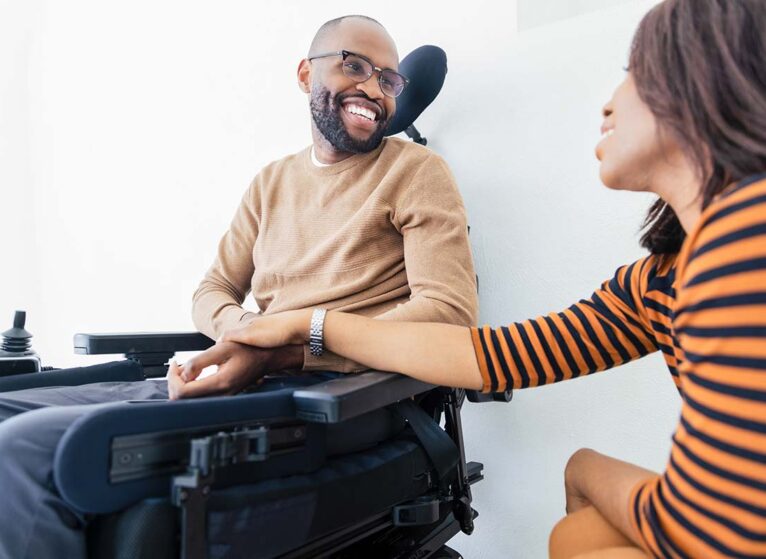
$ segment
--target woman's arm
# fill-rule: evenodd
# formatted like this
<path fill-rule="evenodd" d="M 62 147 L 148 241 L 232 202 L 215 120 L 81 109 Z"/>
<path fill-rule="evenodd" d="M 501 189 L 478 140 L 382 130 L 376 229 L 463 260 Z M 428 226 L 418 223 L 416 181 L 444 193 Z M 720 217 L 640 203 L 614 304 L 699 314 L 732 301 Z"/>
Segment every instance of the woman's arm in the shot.
<path fill-rule="evenodd" d="M 482 380 L 469 328 L 436 323 L 396 323 L 373 320 L 350 314 L 329 312 L 325 321 L 325 344 L 332 351 L 363 363 L 372 368 L 399 372 L 431 384 L 478 389 L 482 388 Z"/>
<path fill-rule="evenodd" d="M 435 384 L 493 391 L 543 385 L 614 367 L 657 350 L 656 342 L 639 310 L 641 289 L 648 282 L 647 277 L 656 270 L 650 258 L 620 268 L 613 279 L 607 282 L 588 299 L 579 302 L 564 311 L 499 328 L 472 329 L 434 323 L 393 323 L 336 312 L 327 313 L 325 325 L 325 344 L 328 350 L 372 368 L 398 372 Z M 299 310 L 263 317 L 243 328 L 227 333 L 223 339 L 265 348 L 291 344 L 306 344 L 312 310 Z"/>
<path fill-rule="evenodd" d="M 324 324 L 325 347 L 333 352 L 376 369 L 399 372 L 432 384 L 478 389 L 483 385 L 469 328 L 435 323 L 400 323 L 376 320 L 340 312 L 328 312 Z M 293 344 L 307 344 L 312 310 L 298 310 L 264 317 L 243 328 L 225 333 L 223 340 L 261 347 L 278 347 Z"/>
<path fill-rule="evenodd" d="M 657 341 L 643 311 L 642 295 L 656 271 L 656 259 L 648 258 L 619 269 L 612 280 L 608 281 L 588 299 L 583 300 L 560 312 L 499 328 L 470 328 L 434 323 L 412 323 L 375 320 L 338 312 L 328 312 L 325 324 L 325 345 L 328 350 L 369 367 L 402 373 L 433 384 L 496 391 L 539 386 L 607 369 L 657 350 Z M 222 339 L 262 348 L 274 348 L 307 344 L 312 310 L 304 309 L 262 317 L 246 326 L 226 333 Z M 207 352 L 195 358 L 189 374 L 178 374 L 176 380 L 189 383 L 196 378 L 197 364 L 213 365 Z M 221 381 L 238 387 L 247 372 L 230 366 Z M 201 385 L 193 391 L 195 395 L 204 395 L 208 389 Z"/>

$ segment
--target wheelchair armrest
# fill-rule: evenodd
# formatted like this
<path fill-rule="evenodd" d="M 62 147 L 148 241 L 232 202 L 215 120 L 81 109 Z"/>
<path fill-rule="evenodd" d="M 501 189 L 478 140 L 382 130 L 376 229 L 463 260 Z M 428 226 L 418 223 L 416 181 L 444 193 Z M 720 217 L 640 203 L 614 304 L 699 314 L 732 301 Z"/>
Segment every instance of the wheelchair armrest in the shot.
<path fill-rule="evenodd" d="M 203 334 L 196 332 L 161 332 L 159 333 L 121 333 L 99 334 L 77 333 L 74 337 L 74 350 L 76 354 L 117 354 L 122 353 L 128 359 L 139 362 L 143 368 L 145 378 L 163 376 L 168 372 L 166 365 L 176 352 L 183 351 L 200 351 L 211 347 L 215 342 Z"/>
<path fill-rule="evenodd" d="M 297 416 L 307 421 L 318 423 L 338 423 L 435 388 L 435 386 L 399 374 L 376 371 L 369 371 L 358 374 L 351 374 L 314 386 L 297 390 L 293 394 Z"/>
<path fill-rule="evenodd" d="M 76 354 L 120 354 L 161 353 L 183 351 L 202 351 L 212 346 L 215 342 L 203 334 L 196 332 L 160 332 L 158 333 L 121 333 L 99 334 L 77 333 L 74 337 L 74 349 Z"/>

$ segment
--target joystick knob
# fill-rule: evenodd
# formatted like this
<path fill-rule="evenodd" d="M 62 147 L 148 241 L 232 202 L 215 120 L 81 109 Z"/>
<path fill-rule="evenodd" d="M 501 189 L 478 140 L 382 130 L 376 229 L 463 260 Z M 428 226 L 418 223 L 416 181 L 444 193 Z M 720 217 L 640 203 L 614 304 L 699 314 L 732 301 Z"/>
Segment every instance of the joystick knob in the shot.
<path fill-rule="evenodd" d="M 25 329 L 26 311 L 16 311 L 12 328 L 2 333 L 3 340 L 0 349 L 6 352 L 20 354 L 31 353 L 31 342 L 32 334 Z"/>

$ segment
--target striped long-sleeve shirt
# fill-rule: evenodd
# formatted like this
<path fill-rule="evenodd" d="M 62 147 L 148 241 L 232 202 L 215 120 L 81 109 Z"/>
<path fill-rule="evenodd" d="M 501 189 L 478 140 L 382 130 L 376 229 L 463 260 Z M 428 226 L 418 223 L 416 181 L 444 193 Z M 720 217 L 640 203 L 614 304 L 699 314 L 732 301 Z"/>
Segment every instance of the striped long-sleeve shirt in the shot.
<path fill-rule="evenodd" d="M 471 329 L 486 392 L 537 386 L 608 369 L 660 349 L 682 397 L 681 419 L 674 435 L 670 458 L 663 474 L 636 486 L 630 500 L 630 516 L 647 552 L 656 557 L 766 557 L 766 174 L 744 180 L 707 208 L 677 257 L 660 266 L 654 255 L 622 268 L 589 298 L 563 311 L 501 328 Z"/>

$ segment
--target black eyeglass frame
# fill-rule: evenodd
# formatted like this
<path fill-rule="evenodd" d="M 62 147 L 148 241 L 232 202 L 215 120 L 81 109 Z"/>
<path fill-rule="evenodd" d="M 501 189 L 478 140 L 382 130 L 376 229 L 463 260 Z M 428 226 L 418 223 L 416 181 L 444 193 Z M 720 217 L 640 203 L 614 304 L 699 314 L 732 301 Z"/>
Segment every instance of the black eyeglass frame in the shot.
<path fill-rule="evenodd" d="M 344 49 L 344 50 L 319 54 L 317 55 L 308 57 L 307 60 L 311 61 L 317 59 L 335 56 L 341 56 L 344 63 L 348 56 L 354 56 L 368 63 L 372 69 L 364 80 L 357 80 L 350 76 L 344 73 L 348 78 L 358 83 L 363 83 L 371 78 L 374 73 L 378 72 L 378 84 L 382 92 L 389 97 L 396 98 L 405 90 L 410 81 L 407 77 L 400 73 L 391 69 L 378 67 L 367 57 Z M 382 78 L 383 72 L 388 72 L 396 75 L 400 77 L 404 80 L 404 84 L 400 92 L 396 95 L 390 95 L 385 91 L 381 82 Z"/>

